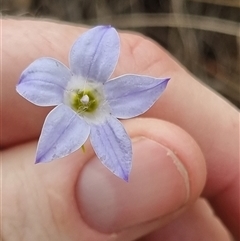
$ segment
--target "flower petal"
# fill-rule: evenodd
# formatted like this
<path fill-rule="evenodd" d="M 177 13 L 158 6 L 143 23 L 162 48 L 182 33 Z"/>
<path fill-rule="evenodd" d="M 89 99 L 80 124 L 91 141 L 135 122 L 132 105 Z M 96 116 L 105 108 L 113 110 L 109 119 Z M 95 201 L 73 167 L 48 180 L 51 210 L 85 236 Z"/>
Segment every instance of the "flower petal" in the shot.
<path fill-rule="evenodd" d="M 165 89 L 169 80 L 169 78 L 162 79 L 145 76 L 133 75 L 124 75 L 107 82 L 104 86 L 107 100 L 111 108 L 111 114 L 118 118 L 126 119 L 134 117 L 139 115 L 145 112 L 153 105 L 163 92 Z"/>
<path fill-rule="evenodd" d="M 70 67 L 74 74 L 79 75 L 88 80 L 98 81 L 103 83 L 109 79 L 115 68 L 119 56 L 120 50 L 120 44 L 119 37 L 117 31 L 113 28 L 109 26 L 99 26 L 89 30 L 80 37 L 74 44 L 71 50 L 70 55 Z"/>
<path fill-rule="evenodd" d="M 62 103 L 63 97 L 63 93 L 67 83 L 70 79 L 72 75 L 69 69 L 64 65 L 60 62 L 54 59 L 50 58 L 41 58 L 36 60 L 25 69 L 22 74 L 19 82 L 16 88 L 17 92 L 29 101 L 37 105 L 42 106 L 50 106 L 57 105 Z"/>
<path fill-rule="evenodd" d="M 111 116 L 109 116 L 105 122 L 101 124 L 97 125 L 92 125 L 91 127 L 90 140 L 94 149 L 96 154 L 103 164 L 112 172 L 119 177 L 127 181 L 128 181 L 128 177 L 131 169 L 132 163 L 132 148 L 131 141 L 124 128 L 120 121 Z"/>
<path fill-rule="evenodd" d="M 54 159 L 60 158 L 66 156 L 71 153 L 75 151 L 79 148 L 84 144 L 88 137 L 90 132 L 90 128 L 88 124 L 82 119 L 72 110 L 67 106 L 62 104 L 53 109 L 48 115 L 43 126 L 42 132 L 39 141 L 37 150 L 36 163 L 44 162 L 48 162 Z"/>

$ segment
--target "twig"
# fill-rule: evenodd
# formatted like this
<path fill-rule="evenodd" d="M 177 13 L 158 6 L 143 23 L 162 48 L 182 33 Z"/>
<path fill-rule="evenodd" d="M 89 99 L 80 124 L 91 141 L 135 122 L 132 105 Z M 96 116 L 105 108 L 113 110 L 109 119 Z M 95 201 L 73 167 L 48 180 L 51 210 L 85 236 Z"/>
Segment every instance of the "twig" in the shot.
<path fill-rule="evenodd" d="M 235 36 L 240 37 L 239 23 L 227 20 L 224 20 L 216 18 L 208 17 L 204 17 L 196 15 L 180 14 L 132 14 L 130 15 L 122 15 L 112 16 L 101 18 L 89 20 L 86 22 L 89 24 L 97 23 L 106 24 L 110 23 L 115 26 L 119 28 L 127 28 L 127 29 L 131 28 L 154 27 L 164 27 L 189 28 L 220 33 Z"/>
<path fill-rule="evenodd" d="M 236 7 L 240 8 L 240 4 L 239 0 L 187 0 L 189 1 L 198 2 L 212 4 L 225 6 Z"/>

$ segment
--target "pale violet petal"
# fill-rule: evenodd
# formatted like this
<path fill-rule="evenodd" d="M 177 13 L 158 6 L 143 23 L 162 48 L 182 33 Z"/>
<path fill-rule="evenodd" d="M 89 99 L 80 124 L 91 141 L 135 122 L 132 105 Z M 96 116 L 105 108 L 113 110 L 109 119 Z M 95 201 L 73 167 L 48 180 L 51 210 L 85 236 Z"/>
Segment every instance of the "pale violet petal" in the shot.
<path fill-rule="evenodd" d="M 128 181 L 129 174 L 132 166 L 132 148 L 131 141 L 124 128 L 120 121 L 113 117 L 109 116 L 104 123 L 97 125 L 91 125 L 90 140 L 94 150 L 97 156 L 104 165 L 112 172 L 117 176 L 127 181 Z"/>
<path fill-rule="evenodd" d="M 20 77 L 19 83 L 17 84 L 16 89 L 18 93 L 29 101 L 37 105 L 42 106 L 51 106 L 60 104 L 63 100 L 63 93 L 68 81 L 70 80 L 72 75 L 69 69 L 64 65 L 60 62 L 54 59 L 50 58 L 41 58 L 36 60 L 27 67 L 23 72 Z"/>
<path fill-rule="evenodd" d="M 110 26 L 100 26 L 93 28 L 81 35 L 81 36 L 74 44 L 70 52 L 70 67 L 74 74 L 82 77 L 88 80 L 98 81 L 102 83 L 108 80 L 114 70 L 117 63 L 120 51 L 120 43 L 118 34 L 116 30 Z"/>
<path fill-rule="evenodd" d="M 90 128 L 88 124 L 78 115 L 71 109 L 67 106 L 62 104 L 52 110 L 48 115 L 44 123 L 41 135 L 38 143 L 36 159 L 36 163 L 44 162 L 48 162 L 52 160 L 66 156 L 80 148 L 84 144 L 88 137 L 90 132 Z"/>
<path fill-rule="evenodd" d="M 110 106 L 112 115 L 118 118 L 126 119 L 134 117 L 144 113 L 152 106 L 161 95 L 165 89 L 170 78 L 165 78 L 163 79 L 137 75 L 123 75 L 105 83 L 104 88 L 106 96 L 107 101 Z"/>

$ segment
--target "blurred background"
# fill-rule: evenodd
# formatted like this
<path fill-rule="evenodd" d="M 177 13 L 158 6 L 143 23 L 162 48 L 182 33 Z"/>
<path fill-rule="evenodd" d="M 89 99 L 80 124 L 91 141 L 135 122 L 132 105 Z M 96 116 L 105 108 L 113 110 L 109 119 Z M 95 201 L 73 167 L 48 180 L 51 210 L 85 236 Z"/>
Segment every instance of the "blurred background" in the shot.
<path fill-rule="evenodd" d="M 49 18 L 71 22 L 95 25 L 100 24 L 111 24 L 120 29 L 132 30 L 140 32 L 153 39 L 163 46 L 194 74 L 201 80 L 224 96 L 239 108 L 240 106 L 240 90 L 239 86 L 240 78 L 240 0 L 118 0 L 13 0 L 2 0 L 0 9 L 3 16 L 18 16 L 42 18 Z"/>

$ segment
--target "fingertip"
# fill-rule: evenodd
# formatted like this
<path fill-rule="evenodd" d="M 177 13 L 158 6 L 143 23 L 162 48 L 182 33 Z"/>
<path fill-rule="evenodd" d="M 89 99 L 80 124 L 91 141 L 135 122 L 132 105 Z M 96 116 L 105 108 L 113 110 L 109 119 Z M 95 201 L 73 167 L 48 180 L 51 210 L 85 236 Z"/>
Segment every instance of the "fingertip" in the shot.
<path fill-rule="evenodd" d="M 205 164 L 203 156 L 195 141 L 186 133 L 178 127 L 172 124 L 162 121 L 150 119 L 132 119 L 124 122 L 126 129 L 132 138 L 137 138 L 137 141 L 133 141 L 133 166 L 128 183 L 112 175 L 100 162 L 97 158 L 94 158 L 87 163 L 82 170 L 78 179 L 76 188 L 77 202 L 82 216 L 89 226 L 102 232 L 114 232 L 144 223 L 154 219 L 163 217 L 178 210 L 183 207 L 189 205 L 198 198 L 204 186 L 206 175 Z"/>
<path fill-rule="evenodd" d="M 201 193 L 205 185 L 206 181 L 207 172 L 205 158 L 197 142 L 184 130 L 178 126 L 167 121 L 150 118 L 136 118 L 128 121 L 128 125 L 126 127 L 130 135 L 137 136 L 142 135 L 147 137 L 159 143 L 169 149 L 169 154 L 173 154 L 179 159 L 186 170 L 189 176 L 190 193 L 189 202 L 194 201 Z"/>

